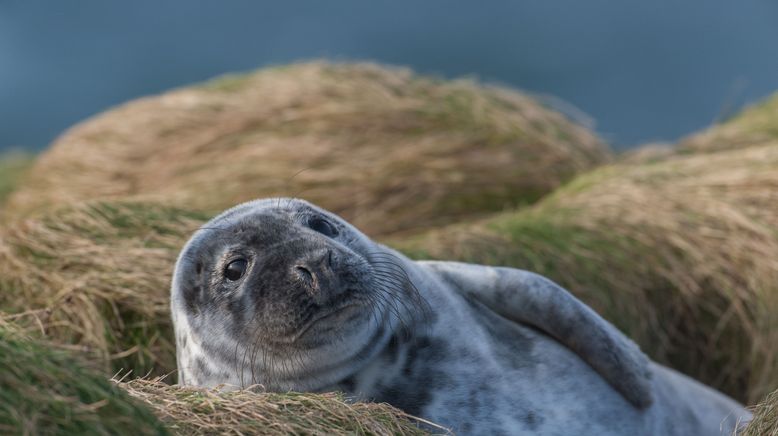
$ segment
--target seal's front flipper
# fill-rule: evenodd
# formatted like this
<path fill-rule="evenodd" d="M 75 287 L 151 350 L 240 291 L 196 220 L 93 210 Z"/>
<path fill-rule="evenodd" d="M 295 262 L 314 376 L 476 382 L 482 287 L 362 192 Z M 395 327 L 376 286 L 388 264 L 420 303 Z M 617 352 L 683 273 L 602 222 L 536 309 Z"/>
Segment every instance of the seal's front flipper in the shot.
<path fill-rule="evenodd" d="M 548 279 L 536 274 L 518 269 L 493 267 L 451 262 L 423 262 L 436 272 L 457 291 L 467 298 L 478 301 L 500 315 L 515 322 L 528 324 L 538 328 L 575 352 L 629 401 L 638 408 L 647 408 L 652 404 L 651 377 L 648 359 L 635 344 L 612 325 L 567 291 Z"/>

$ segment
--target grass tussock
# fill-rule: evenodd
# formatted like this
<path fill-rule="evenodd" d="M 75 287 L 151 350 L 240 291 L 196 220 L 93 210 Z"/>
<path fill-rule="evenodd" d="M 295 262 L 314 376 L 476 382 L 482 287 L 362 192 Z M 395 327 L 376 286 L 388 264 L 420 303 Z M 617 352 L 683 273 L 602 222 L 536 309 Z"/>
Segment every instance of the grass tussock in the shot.
<path fill-rule="evenodd" d="M 153 204 L 125 202 L 97 202 L 59 210 L 36 219 L 19 222 L 0 233 L 0 310 L 16 314 L 17 321 L 26 327 L 43 331 L 50 340 L 89 355 L 101 363 L 106 371 L 132 370 L 140 376 L 151 370 L 156 375 L 175 370 L 174 348 L 170 326 L 169 305 L 169 284 L 175 259 L 184 241 L 205 218 L 199 214 Z"/>
<path fill-rule="evenodd" d="M 0 320 L 0 434 L 37 435 L 47 434 L 76 435 L 164 435 L 169 433 L 149 410 L 138 401 L 131 398 L 102 375 L 83 366 L 81 362 L 62 350 L 26 338 L 8 323 Z"/>
<path fill-rule="evenodd" d="M 746 428 L 738 435 L 743 436 L 778 436 L 778 390 L 768 395 L 762 402 L 751 408 L 754 414 L 753 418 L 748 424 Z"/>
<path fill-rule="evenodd" d="M 162 421 L 175 433 L 190 435 L 240 435 L 251 434 L 274 435 L 306 434 L 357 435 L 418 435 L 429 434 L 420 425 L 440 434 L 444 429 L 423 423 L 386 404 L 347 402 L 340 394 L 268 393 L 256 393 L 249 391 L 220 392 L 212 389 L 172 386 L 156 381 L 137 379 L 119 385 L 133 397 L 147 404 Z"/>
<path fill-rule="evenodd" d="M 535 201 L 575 175 L 610 159 L 606 147 L 589 131 L 519 92 L 476 84 L 469 80 L 446 81 L 415 75 L 408 70 L 367 64 L 336 64 L 315 62 L 261 70 L 252 74 L 222 77 L 207 83 L 128 103 L 76 126 L 66 133 L 37 161 L 26 184 L 10 200 L 11 208 L 18 217 L 58 204 L 101 198 L 141 197 L 198 210 L 217 211 L 249 199 L 279 195 L 303 197 L 339 214 L 371 235 L 413 230 L 451 222 Z"/>
<path fill-rule="evenodd" d="M 632 336 L 653 358 L 679 369 L 744 401 L 756 401 L 778 385 L 778 274 L 778 145 L 766 145 L 701 154 L 682 155 L 640 165 L 622 164 L 605 167 L 577 179 L 532 208 L 511 213 L 505 213 L 479 222 L 435 230 L 426 236 L 395 244 L 415 256 L 515 266 L 538 272 L 560 282 Z"/>

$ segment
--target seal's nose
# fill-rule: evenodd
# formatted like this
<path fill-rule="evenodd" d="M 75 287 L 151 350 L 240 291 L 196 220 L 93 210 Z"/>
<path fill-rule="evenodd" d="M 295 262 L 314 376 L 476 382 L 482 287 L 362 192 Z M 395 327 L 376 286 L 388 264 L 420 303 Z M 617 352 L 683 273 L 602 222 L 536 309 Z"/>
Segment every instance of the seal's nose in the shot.
<path fill-rule="evenodd" d="M 303 284 L 309 294 L 316 299 L 320 299 L 338 293 L 338 289 L 336 275 L 333 266 L 333 254 L 332 250 L 328 248 L 312 250 L 292 268 L 296 276 Z"/>
<path fill-rule="evenodd" d="M 315 278 L 314 274 L 306 267 L 301 265 L 295 266 L 295 270 L 298 275 L 300 279 L 307 283 L 314 282 Z"/>

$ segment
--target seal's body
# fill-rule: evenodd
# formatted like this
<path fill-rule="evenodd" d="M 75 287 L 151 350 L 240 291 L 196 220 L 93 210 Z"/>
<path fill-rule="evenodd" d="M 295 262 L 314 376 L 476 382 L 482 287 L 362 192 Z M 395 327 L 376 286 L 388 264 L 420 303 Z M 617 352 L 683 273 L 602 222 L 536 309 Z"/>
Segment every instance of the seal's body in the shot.
<path fill-rule="evenodd" d="M 342 391 L 361 400 L 385 402 L 463 434 L 727 435 L 750 415 L 731 399 L 669 369 L 649 362 L 633 343 L 586 306 L 549 280 L 525 271 L 448 262 L 414 262 L 368 238 L 336 216 L 298 199 L 268 199 L 242 204 L 213 219 L 193 236 L 178 259 L 172 285 L 172 308 L 181 384 L 243 387 L 258 384 L 275 391 Z"/>

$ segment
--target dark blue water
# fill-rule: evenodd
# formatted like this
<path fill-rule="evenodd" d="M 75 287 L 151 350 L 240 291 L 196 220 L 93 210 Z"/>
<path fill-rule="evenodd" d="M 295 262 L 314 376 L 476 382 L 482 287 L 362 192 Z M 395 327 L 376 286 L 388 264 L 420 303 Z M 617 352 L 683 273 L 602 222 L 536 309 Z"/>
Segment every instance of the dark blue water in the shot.
<path fill-rule="evenodd" d="M 0 0 L 0 149 L 16 145 L 39 150 L 70 124 L 125 100 L 205 79 L 220 73 L 309 58 L 364 59 L 410 66 L 419 71 L 451 77 L 466 75 L 560 97 L 593 117 L 598 131 L 619 148 L 654 140 L 673 140 L 731 114 L 737 107 L 778 90 L 778 0 L 539 0 L 474 2 L 443 0 L 344 1 L 298 0 L 281 2 L 165 0 L 124 1 L 86 0 L 74 1 Z"/>

